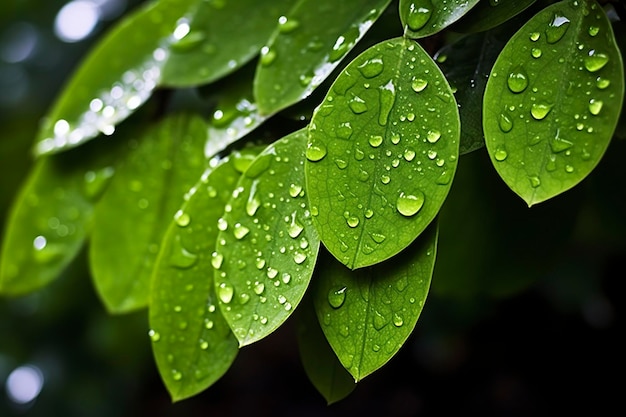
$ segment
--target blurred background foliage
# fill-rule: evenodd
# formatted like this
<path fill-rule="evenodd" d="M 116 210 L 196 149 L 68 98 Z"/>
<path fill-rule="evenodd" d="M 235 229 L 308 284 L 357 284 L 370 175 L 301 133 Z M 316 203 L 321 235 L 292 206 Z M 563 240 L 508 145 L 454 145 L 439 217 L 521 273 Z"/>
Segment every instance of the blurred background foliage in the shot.
<path fill-rule="evenodd" d="M 440 216 L 440 244 L 431 294 L 414 334 L 392 362 L 361 383 L 347 399 L 328 407 L 307 379 L 298 358 L 294 328 L 289 323 L 267 339 L 241 351 L 232 369 L 214 386 L 197 397 L 173 405 L 159 378 L 150 349 L 146 311 L 123 316 L 108 316 L 93 289 L 83 255 L 55 283 L 34 294 L 14 299 L 0 299 L 0 416 L 126 416 L 229 415 L 314 416 L 367 415 L 400 416 L 479 412 L 491 415 L 528 415 L 535 412 L 576 412 L 599 415 L 625 408 L 620 398 L 618 365 L 624 361 L 622 284 L 626 257 L 626 204 L 623 197 L 626 173 L 621 162 L 626 151 L 624 140 L 614 139 L 604 159 L 590 177 L 570 192 L 530 209 L 498 179 L 483 148 L 461 158 L 454 186 Z M 0 177 L 0 231 L 4 226 L 10 204 L 32 164 L 31 147 L 39 122 L 85 52 L 110 24 L 141 2 L 137 0 L 5 0 L 0 3 Z M 70 6 L 93 12 L 93 19 L 79 22 L 70 18 L 63 29 L 63 14 Z"/>

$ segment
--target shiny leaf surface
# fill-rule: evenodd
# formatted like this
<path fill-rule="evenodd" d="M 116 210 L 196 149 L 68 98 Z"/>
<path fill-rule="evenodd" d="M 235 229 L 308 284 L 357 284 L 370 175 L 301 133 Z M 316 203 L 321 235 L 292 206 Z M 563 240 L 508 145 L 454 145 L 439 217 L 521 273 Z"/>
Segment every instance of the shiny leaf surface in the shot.
<path fill-rule="evenodd" d="M 435 217 L 448 192 L 456 167 L 459 145 L 459 114 L 451 89 L 438 67 L 417 43 L 407 39 L 401 38 L 377 44 L 355 59 L 339 76 L 312 119 L 306 157 L 307 187 L 315 226 L 325 246 L 339 260 L 352 269 L 375 264 L 397 254 L 414 240 Z"/>
<path fill-rule="evenodd" d="M 439 32 L 446 28 L 458 20 L 472 9 L 480 0 L 400 0 L 399 5 L 399 11 L 402 24 L 405 29 L 405 36 L 412 38 L 421 38 L 429 36 Z"/>
<path fill-rule="evenodd" d="M 575 186 L 591 172 L 603 155 L 615 130 L 622 105 L 624 93 L 624 73 L 622 60 L 609 23 L 602 8 L 593 1 L 572 1 L 559 2 L 543 10 L 520 29 L 505 47 L 495 64 L 486 88 L 483 112 L 483 124 L 487 147 L 495 168 L 506 184 L 530 206 L 551 198 Z"/>

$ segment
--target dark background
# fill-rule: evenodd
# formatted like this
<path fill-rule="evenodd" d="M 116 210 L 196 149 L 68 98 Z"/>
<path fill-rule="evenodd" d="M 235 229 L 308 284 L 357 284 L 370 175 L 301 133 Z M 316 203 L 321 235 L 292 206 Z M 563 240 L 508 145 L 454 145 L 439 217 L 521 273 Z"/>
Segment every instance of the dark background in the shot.
<path fill-rule="evenodd" d="M 291 321 L 265 340 L 243 349 L 228 373 L 210 389 L 191 399 L 173 405 L 157 373 L 151 354 L 146 311 L 119 317 L 108 316 L 93 290 L 83 256 L 57 282 L 38 292 L 18 299 L 0 299 L 0 416 L 59 416 L 339 416 L 362 415 L 394 416 L 470 414 L 519 416 L 573 413 L 590 416 L 623 414 L 623 338 L 623 284 L 626 253 L 626 206 L 623 202 L 625 175 L 621 159 L 626 151 L 624 141 L 615 140 L 597 169 L 578 188 L 530 210 L 502 184 L 489 164 L 484 149 L 462 158 L 454 187 L 442 213 L 439 254 L 431 294 L 411 339 L 385 367 L 363 380 L 349 397 L 329 407 L 309 382 L 299 360 L 294 329 Z M 118 11 L 99 23 L 91 37 L 77 43 L 63 43 L 52 31 L 54 19 L 65 0 L 8 0 L 0 4 L 0 217 L 5 220 L 10 203 L 32 163 L 30 149 L 38 124 L 80 58 L 118 14 L 138 4 L 137 0 L 108 0 Z M 17 367 L 29 364 L 41 369 L 44 379 L 42 391 L 32 403 L 21 405 L 12 402 L 5 390 L 6 377 Z"/>

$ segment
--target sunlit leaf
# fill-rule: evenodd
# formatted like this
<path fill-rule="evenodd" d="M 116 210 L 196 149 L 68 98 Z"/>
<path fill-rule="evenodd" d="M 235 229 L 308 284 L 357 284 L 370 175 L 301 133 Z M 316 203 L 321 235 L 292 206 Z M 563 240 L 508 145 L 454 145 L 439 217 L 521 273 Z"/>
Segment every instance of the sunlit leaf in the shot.
<path fill-rule="evenodd" d="M 35 164 L 12 207 L 3 239 L 0 263 L 0 292 L 14 295 L 28 293 L 41 287 L 58 277 L 65 268 L 75 257 L 83 245 L 92 223 L 94 205 L 101 196 L 115 170 L 114 166 L 132 129 L 122 131 L 107 145 L 96 143 L 63 155 L 58 155 L 42 158 Z"/>
<path fill-rule="evenodd" d="M 300 0 L 290 12 L 280 18 L 277 29 L 267 45 L 261 52 L 255 83 L 255 94 L 262 114 L 271 114 L 308 96 L 331 72 L 362 37 L 389 4 L 390 0 L 366 0 L 358 2 L 338 2 L 334 0 Z"/>
<path fill-rule="evenodd" d="M 482 0 L 470 11 L 451 28 L 455 31 L 464 32 L 476 32 L 489 30 L 507 21 L 530 7 L 537 0 Z"/>
<path fill-rule="evenodd" d="M 155 88 L 161 85 L 172 86 L 193 86 L 213 81 L 233 71 L 254 57 L 270 36 L 275 27 L 278 17 L 291 7 L 295 0 L 280 0 L 261 2 L 255 0 L 221 1 L 208 2 L 200 0 L 163 0 L 147 4 L 123 20 L 110 31 L 90 53 L 72 77 L 45 120 L 37 139 L 36 152 L 40 154 L 60 151 L 80 144 L 102 133 L 106 135 L 112 134 L 116 126 L 149 98 Z"/>
<path fill-rule="evenodd" d="M 298 310 L 297 333 L 300 356 L 304 369 L 312 383 L 329 404 L 339 401 L 351 393 L 356 387 L 354 379 L 343 366 L 328 343 L 317 318 L 311 296 L 306 296 Z"/>
<path fill-rule="evenodd" d="M 221 161 L 218 166 L 207 169 L 198 182 L 188 192 L 189 197 L 174 216 L 164 237 L 159 255 L 154 268 L 149 309 L 152 345 L 154 354 L 161 376 L 174 400 L 179 400 L 195 395 L 210 386 L 226 372 L 238 353 L 238 343 L 217 307 L 217 301 L 212 277 L 214 273 L 211 258 L 219 230 L 217 224 L 243 170 L 256 154 L 252 151 L 246 151 L 245 157 L 237 154 Z"/>
<path fill-rule="evenodd" d="M 90 244 L 90 264 L 94 281 L 100 296 L 109 312 L 122 313 L 147 306 L 151 276 L 161 240 L 170 222 L 182 203 L 185 192 L 189 190 L 200 176 L 208 163 L 204 156 L 203 150 L 207 136 L 207 125 L 197 116 L 178 115 L 169 118 L 148 130 L 134 143 L 135 147 L 120 165 L 105 194 L 96 206 L 93 231 Z"/>
<path fill-rule="evenodd" d="M 436 257 L 437 226 L 434 222 L 424 233 L 403 252 L 393 259 L 368 268 L 351 271 L 341 264 L 331 259 L 319 266 L 319 274 L 312 287 L 316 312 L 323 331 L 342 364 L 357 381 L 374 372 L 390 360 L 402 346 L 413 330 L 415 326 L 427 296 Z"/>
<path fill-rule="evenodd" d="M 307 146 L 306 179 L 314 224 L 324 244 L 335 257 L 352 269 L 375 264 L 397 254 L 415 239 L 435 217 L 448 192 L 456 167 L 459 145 L 459 115 L 451 89 L 438 67 L 419 45 L 409 39 L 399 38 L 377 44 L 358 57 L 343 71 L 314 115 L 310 127 L 310 137 Z"/>
<path fill-rule="evenodd" d="M 591 172 L 603 155 L 615 130 L 622 105 L 624 93 L 624 73 L 622 60 L 609 23 L 601 7 L 592 1 L 567 0 L 553 5 L 543 10 L 521 28 L 505 47 L 495 64 L 486 87 L 483 111 L 483 126 L 488 150 L 495 168 L 506 184 L 530 206 L 551 198 L 575 186 Z"/>
<path fill-rule="evenodd" d="M 480 0 L 400 0 L 399 5 L 399 11 L 402 24 L 405 29 L 405 35 L 411 38 L 421 38 L 429 36 L 441 31 L 449 26 L 471 10 Z"/>
<path fill-rule="evenodd" d="M 281 325 L 292 313 L 302 298 L 307 288 L 316 261 L 319 245 L 319 239 L 312 225 L 305 195 L 303 166 L 306 141 L 306 130 L 300 130 L 277 141 L 260 154 L 245 172 L 237 185 L 218 225 L 221 230 L 212 262 L 216 269 L 215 284 L 221 310 L 242 347 L 268 335 Z"/>

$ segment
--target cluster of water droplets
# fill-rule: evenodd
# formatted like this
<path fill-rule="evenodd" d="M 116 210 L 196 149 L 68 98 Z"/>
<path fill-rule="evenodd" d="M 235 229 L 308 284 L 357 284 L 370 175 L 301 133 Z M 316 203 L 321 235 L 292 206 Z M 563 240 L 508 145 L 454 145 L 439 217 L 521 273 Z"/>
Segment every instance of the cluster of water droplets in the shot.
<path fill-rule="evenodd" d="M 603 69 L 610 61 L 608 54 L 597 48 L 586 46 L 583 41 L 576 41 L 576 47 L 580 57 L 571 62 L 566 62 L 564 55 L 557 58 L 559 64 L 571 65 L 575 77 L 569 83 L 567 94 L 580 94 L 581 89 L 586 89 L 586 98 L 585 111 L 572 114 L 570 120 L 562 120 L 555 116 L 553 134 L 548 137 L 537 135 L 530 135 L 526 142 L 530 148 L 547 140 L 551 153 L 544 169 L 549 172 L 557 171 L 558 165 L 556 160 L 560 157 L 572 157 L 575 146 L 574 141 L 568 137 L 573 132 L 594 133 L 594 118 L 602 113 L 604 103 L 600 96 L 611 84 L 609 79 L 603 76 Z M 515 96 L 532 93 L 530 106 L 525 106 L 523 102 L 516 104 L 505 105 L 498 117 L 498 127 L 505 135 L 512 131 L 518 124 L 522 126 L 529 123 L 540 123 L 549 118 L 555 106 L 554 100 L 555 94 L 550 88 L 539 88 L 534 85 L 533 77 L 529 75 L 523 64 L 513 66 L 506 78 L 507 89 Z M 528 34 L 530 56 L 536 61 L 540 61 L 548 52 L 558 52 L 554 48 L 563 40 L 569 29 L 571 22 L 565 13 L 555 12 L 543 31 L 534 31 Z M 583 160 L 591 159 L 590 149 L 592 138 L 579 144 L 577 155 Z M 499 162 L 506 161 L 509 155 L 505 143 L 495 150 L 494 157 Z M 586 35 L 590 41 L 602 34 L 599 26 L 589 25 Z M 529 179 L 531 187 L 536 188 L 542 184 L 538 175 L 530 175 Z M 562 168 L 567 174 L 575 171 L 574 165 L 566 159 Z M 563 82 L 558 76 L 554 80 L 554 85 L 558 86 Z M 579 83 L 583 79 L 587 79 L 586 83 Z M 595 10 L 596 6 L 592 5 L 590 10 Z M 574 7 L 578 7 L 577 2 L 573 2 Z M 494 72 L 493 77 L 499 76 Z"/>

